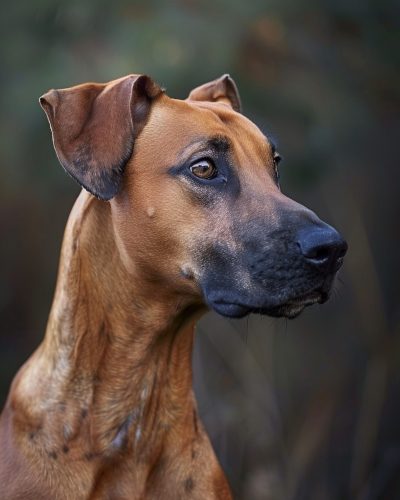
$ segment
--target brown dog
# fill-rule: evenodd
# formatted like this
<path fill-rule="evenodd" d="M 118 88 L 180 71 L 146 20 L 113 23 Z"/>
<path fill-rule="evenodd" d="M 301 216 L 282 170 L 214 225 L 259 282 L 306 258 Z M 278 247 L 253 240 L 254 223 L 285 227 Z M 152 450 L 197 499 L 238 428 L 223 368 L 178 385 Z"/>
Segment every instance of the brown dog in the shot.
<path fill-rule="evenodd" d="M 43 343 L 21 369 L 14 380 L 0 423 L 0 494 L 2 499 L 65 500 L 102 499 L 230 499 L 229 487 L 197 415 L 193 393 L 191 360 L 194 324 L 209 306 L 225 316 L 238 317 L 253 312 L 294 318 L 306 305 L 326 300 L 347 246 L 336 231 L 319 220 L 312 212 L 284 196 L 279 189 L 277 175 L 278 155 L 270 142 L 253 123 L 240 114 L 240 101 L 235 84 L 228 75 L 194 90 L 186 101 L 171 99 L 147 76 L 131 75 L 106 84 L 86 84 L 45 94 L 40 101 L 50 121 L 55 149 L 62 166 L 92 195 L 83 191 L 74 206 L 66 228 L 55 297 Z"/>

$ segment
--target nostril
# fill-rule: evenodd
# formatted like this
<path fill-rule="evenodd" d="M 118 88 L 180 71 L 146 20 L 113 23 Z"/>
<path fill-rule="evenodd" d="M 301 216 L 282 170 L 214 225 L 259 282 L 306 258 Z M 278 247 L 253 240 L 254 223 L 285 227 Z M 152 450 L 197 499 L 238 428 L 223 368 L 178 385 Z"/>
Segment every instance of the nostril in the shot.
<path fill-rule="evenodd" d="M 331 255 L 332 254 L 332 250 L 330 246 L 326 245 L 322 245 L 309 249 L 308 253 L 302 254 L 308 259 L 310 259 L 322 262 L 323 261 L 327 260 Z"/>
<path fill-rule="evenodd" d="M 347 244 L 341 237 L 338 232 L 329 226 L 323 227 L 311 227 L 303 228 L 299 234 L 298 245 L 302 254 L 311 264 L 325 267 L 330 266 L 341 265 L 344 256 L 347 250 Z"/>

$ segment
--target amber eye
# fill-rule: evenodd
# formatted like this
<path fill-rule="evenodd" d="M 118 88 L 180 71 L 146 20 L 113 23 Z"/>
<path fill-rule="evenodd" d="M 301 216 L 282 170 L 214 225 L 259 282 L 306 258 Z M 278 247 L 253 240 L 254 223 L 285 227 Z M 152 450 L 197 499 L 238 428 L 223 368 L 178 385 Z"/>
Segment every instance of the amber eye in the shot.
<path fill-rule="evenodd" d="M 214 178 L 217 174 L 217 168 L 211 160 L 205 159 L 197 162 L 193 164 L 190 168 L 191 173 L 197 177 L 201 179 L 208 180 Z"/>

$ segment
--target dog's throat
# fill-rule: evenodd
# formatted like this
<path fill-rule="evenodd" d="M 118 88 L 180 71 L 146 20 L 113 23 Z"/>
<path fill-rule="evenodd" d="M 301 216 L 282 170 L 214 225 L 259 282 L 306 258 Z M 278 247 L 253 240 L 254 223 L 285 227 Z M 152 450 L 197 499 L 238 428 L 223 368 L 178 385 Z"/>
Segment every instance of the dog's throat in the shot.
<path fill-rule="evenodd" d="M 135 285 L 130 279 L 123 283 L 124 269 L 120 268 L 114 246 L 104 238 L 100 245 L 98 230 L 92 229 L 99 215 L 93 209 L 105 210 L 97 200 L 79 208 L 80 217 L 76 219 L 73 211 L 66 230 L 68 246 L 63 247 L 56 291 L 44 342 L 25 366 L 16 384 L 14 395 L 19 401 L 18 407 L 26 407 L 32 440 L 45 448 L 47 453 L 94 460 L 98 457 L 124 453 L 150 454 L 150 449 L 164 445 L 170 430 L 193 422 L 194 400 L 192 390 L 192 370 L 191 363 L 195 312 L 178 308 L 177 303 L 149 302 L 134 289 Z M 102 212 L 103 234 L 107 234 L 107 215 Z M 135 306 L 135 300 L 148 304 L 147 310 Z M 96 248 L 96 255 L 88 251 Z M 77 452 L 84 457 L 74 457 Z"/>

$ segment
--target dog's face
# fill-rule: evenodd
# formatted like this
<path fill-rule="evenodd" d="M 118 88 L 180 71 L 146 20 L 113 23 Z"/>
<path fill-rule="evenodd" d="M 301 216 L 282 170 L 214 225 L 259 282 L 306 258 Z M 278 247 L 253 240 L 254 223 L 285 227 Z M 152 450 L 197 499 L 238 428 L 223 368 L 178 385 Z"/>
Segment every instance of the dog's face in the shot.
<path fill-rule="evenodd" d="M 180 293 L 194 302 L 202 300 L 209 306 L 225 316 L 238 317 L 254 312 L 276 316 L 295 317 L 309 304 L 326 301 L 346 250 L 346 244 L 335 230 L 320 220 L 314 213 L 283 195 L 278 184 L 278 154 L 273 145 L 256 126 L 239 112 L 240 102 L 235 85 L 227 76 L 192 91 L 187 101 L 172 99 L 151 87 L 152 98 L 138 104 L 136 114 L 146 116 L 135 132 L 133 152 L 127 160 L 111 202 L 116 237 L 127 266 L 140 272 L 149 279 L 162 282 L 174 293 Z M 65 159 L 69 153 L 57 151 L 64 166 L 90 190 L 111 190 L 101 173 L 96 175 L 97 187 L 85 185 L 75 170 L 71 172 Z M 83 162 L 90 163 L 93 146 L 79 145 L 79 157 L 72 164 L 76 170 Z M 56 147 L 63 141 L 57 138 L 54 107 L 51 103 L 53 137 Z M 120 135 L 127 135 L 124 128 Z"/>

